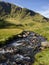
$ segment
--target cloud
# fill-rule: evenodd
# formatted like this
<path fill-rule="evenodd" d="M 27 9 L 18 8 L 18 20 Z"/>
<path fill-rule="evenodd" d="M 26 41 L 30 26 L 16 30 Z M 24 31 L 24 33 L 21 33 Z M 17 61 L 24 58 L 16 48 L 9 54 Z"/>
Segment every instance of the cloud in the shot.
<path fill-rule="evenodd" d="M 44 10 L 40 12 L 40 13 L 46 17 L 48 17 L 49 19 L 49 9 L 45 10 Z"/>
<path fill-rule="evenodd" d="M 36 12 L 38 12 L 45 16 L 46 17 L 48 17 L 49 19 L 49 3 L 47 6 L 41 7 L 43 8 L 39 11 Z"/>

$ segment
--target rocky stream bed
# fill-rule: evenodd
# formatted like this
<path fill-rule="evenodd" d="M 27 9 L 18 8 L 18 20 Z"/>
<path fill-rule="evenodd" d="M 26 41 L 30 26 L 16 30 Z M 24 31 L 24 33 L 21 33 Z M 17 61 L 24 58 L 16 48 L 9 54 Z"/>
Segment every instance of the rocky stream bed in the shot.
<path fill-rule="evenodd" d="M 24 31 L 20 34 L 19 34 L 17 39 L 15 39 L 17 40 L 12 43 L 5 45 L 4 46 L 0 48 L 0 65 L 32 65 L 33 61 L 34 63 L 34 58 L 35 54 L 41 50 L 41 47 L 46 47 L 46 42 L 48 47 L 48 43 L 46 39 L 47 38 L 45 38 L 38 34 L 30 31 Z M 42 43 L 43 43 L 43 44 L 42 45 Z"/>

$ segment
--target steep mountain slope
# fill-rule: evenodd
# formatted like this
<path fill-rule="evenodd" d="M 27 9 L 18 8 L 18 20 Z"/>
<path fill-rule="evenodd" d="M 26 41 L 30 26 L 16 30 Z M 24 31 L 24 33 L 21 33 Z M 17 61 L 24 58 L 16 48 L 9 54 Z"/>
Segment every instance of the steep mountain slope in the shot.
<path fill-rule="evenodd" d="M 5 39 L 6 40 L 8 37 L 11 37 L 11 36 L 16 35 L 17 29 L 23 31 L 23 30 L 30 30 L 38 33 L 46 37 L 46 38 L 48 38 L 49 41 L 49 19 L 41 15 L 40 14 L 33 11 L 25 8 L 22 8 L 13 4 L 7 3 L 6 2 L 0 2 L 0 41 L 2 39 L 4 40 Z M 10 33 L 8 31 L 10 31 Z M 18 31 L 19 33 L 20 31 Z M 14 29 L 14 32 L 13 29 Z M 4 33 L 4 32 L 6 32 Z M 6 33 L 6 34 L 5 34 Z M 12 35 L 11 35 L 12 34 Z"/>
<path fill-rule="evenodd" d="M 0 46 L 2 44 L 6 44 L 7 41 L 8 43 L 13 40 L 14 38 L 15 40 L 15 36 L 25 30 L 33 31 L 43 36 L 45 37 L 43 38 L 46 38 L 49 42 L 49 19 L 41 15 L 40 14 L 28 9 L 24 8 L 22 8 L 13 4 L 2 2 L 0 2 Z M 48 57 L 49 55 L 46 54 L 49 54 L 49 49 L 45 50 L 47 51 L 43 50 L 44 51 L 40 53 L 35 56 L 35 60 L 36 59 L 34 64 L 32 65 L 46 65 L 44 64 L 49 65 L 49 59 Z M 6 61 L 8 60 L 4 57 L 6 55 L 2 54 L 5 55 L 3 56 L 4 58 L 3 57 L 4 61 L 6 59 Z M 0 61 L 2 61 L 1 57 L 0 56 Z M 30 38 L 31 40 L 32 35 L 32 33 Z M 19 35 L 20 37 L 22 36 L 20 35 Z M 33 38 L 32 42 L 34 40 Z M 29 43 L 31 41 L 30 39 Z M 6 47 L 5 45 L 4 49 Z M 29 39 L 28 36 L 27 38 Z M 48 58 L 48 61 L 45 60 L 47 60 Z M 30 48 L 29 46 L 28 48 Z M 37 36 L 38 38 L 38 35 Z M 36 42 L 36 39 L 35 40 Z M 8 41 L 9 39 L 9 42 Z M 4 53 L 4 50 L 3 51 Z M 32 53 L 31 54 L 32 56 Z M 41 60 L 42 59 L 44 60 Z"/>
<path fill-rule="evenodd" d="M 28 9 L 19 7 L 13 4 L 2 2 L 0 2 L 0 19 L 3 19 L 9 21 L 13 21 L 11 20 L 16 21 L 30 21 L 43 22 L 48 22 L 49 21 L 48 18 L 46 18 L 43 16 L 35 12 Z M 16 24 L 16 23 L 15 22 L 15 24 Z"/>

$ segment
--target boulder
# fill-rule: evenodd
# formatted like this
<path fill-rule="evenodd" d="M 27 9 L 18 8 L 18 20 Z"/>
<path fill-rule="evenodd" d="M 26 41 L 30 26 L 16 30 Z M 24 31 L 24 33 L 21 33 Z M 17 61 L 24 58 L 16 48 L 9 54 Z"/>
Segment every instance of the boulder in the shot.
<path fill-rule="evenodd" d="M 41 46 L 44 47 L 49 47 L 49 42 L 47 41 L 43 41 L 45 42 L 41 42 Z"/>

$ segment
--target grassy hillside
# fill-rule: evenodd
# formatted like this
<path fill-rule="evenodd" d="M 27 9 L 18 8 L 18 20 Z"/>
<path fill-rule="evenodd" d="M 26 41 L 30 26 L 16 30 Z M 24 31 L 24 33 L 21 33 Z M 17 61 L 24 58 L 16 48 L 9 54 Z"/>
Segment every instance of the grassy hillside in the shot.
<path fill-rule="evenodd" d="M 22 21 L 20 22 L 24 21 L 23 22 L 28 20 L 28 21 L 32 20 L 30 21 L 43 22 L 48 22 L 49 20 L 49 19 L 41 15 L 40 14 L 28 9 L 19 7 L 13 4 L 2 2 L 0 2 L 0 19 L 4 19 L 5 21 L 5 19 L 11 21 L 12 23 L 12 19 L 15 23 L 16 24 L 19 20 L 19 22 Z M 15 21 L 16 19 L 16 23 Z"/>
<path fill-rule="evenodd" d="M 35 63 L 32 65 L 49 65 L 49 49 L 48 48 L 44 50 L 43 51 L 36 54 L 35 57 Z"/>
<path fill-rule="evenodd" d="M 3 36 L 5 40 L 6 37 L 10 37 L 10 34 L 12 34 L 13 35 L 12 32 L 10 33 L 7 30 L 5 32 L 1 32 L 4 31 L 5 29 L 8 29 L 10 31 L 13 29 L 15 30 L 13 31 L 15 35 L 17 34 L 15 32 L 17 32 L 16 29 L 18 29 L 19 30 L 20 29 L 20 30 L 30 30 L 40 34 L 47 38 L 48 41 L 49 40 L 49 19 L 35 12 L 25 8 L 22 8 L 15 5 L 14 4 L 6 3 L 5 2 L 0 2 L 0 41 L 2 39 Z M 7 33 L 8 35 L 4 34 Z M 19 32 L 19 31 L 18 32 Z M 9 33 L 9 34 L 8 34 Z"/>
<path fill-rule="evenodd" d="M 48 42 L 49 40 L 49 19 L 35 12 L 25 8 L 22 8 L 12 4 L 3 2 L 0 2 L 0 42 L 5 41 L 6 39 L 7 41 L 9 37 L 13 37 L 13 36 L 18 34 L 22 32 L 24 30 L 30 30 L 40 34 L 41 35 L 47 38 Z M 49 53 L 49 49 L 45 50 L 41 52 L 35 56 L 36 60 L 34 64 L 35 65 L 49 65 L 49 57 L 48 59 Z M 0 43 L 0 44 L 1 44 L 2 43 Z M 47 62 L 47 60 L 48 60 L 48 61 Z"/>

